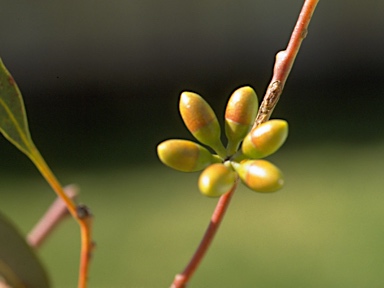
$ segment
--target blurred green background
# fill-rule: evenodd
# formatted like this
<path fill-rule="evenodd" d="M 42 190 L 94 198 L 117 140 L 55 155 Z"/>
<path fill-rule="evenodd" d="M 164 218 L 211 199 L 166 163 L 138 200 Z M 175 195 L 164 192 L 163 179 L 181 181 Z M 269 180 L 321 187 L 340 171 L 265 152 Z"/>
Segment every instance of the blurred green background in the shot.
<path fill-rule="evenodd" d="M 183 174 L 168 169 L 157 161 L 155 146 L 169 137 L 191 138 L 178 115 L 178 97 L 183 90 L 195 91 L 208 100 L 221 120 L 229 94 L 242 85 L 252 85 L 260 97 L 270 81 L 275 52 L 285 48 L 303 1 L 165 1 L 0 1 L 0 56 L 15 78 L 24 96 L 32 135 L 42 153 L 63 184 L 76 183 L 81 187 L 81 202 L 90 206 L 95 216 L 95 238 L 97 245 L 91 269 L 90 287 L 142 288 L 168 287 L 176 273 L 183 269 L 203 234 L 217 201 L 200 196 L 196 184 L 197 174 Z M 270 159 L 284 171 L 287 185 L 281 192 L 269 195 L 256 194 L 242 187 L 237 191 L 215 242 L 189 286 L 196 287 L 383 287 L 384 250 L 382 244 L 384 237 L 382 178 L 384 152 L 382 82 L 384 58 L 383 17 L 384 1 L 321 1 L 273 117 L 287 119 L 290 124 L 290 135 L 286 145 Z M 0 139 L 0 207 L 26 234 L 54 199 L 54 195 L 27 158 L 4 140 Z M 79 236 L 77 224 L 68 219 L 38 252 L 50 273 L 55 288 L 76 287 L 78 266 Z"/>

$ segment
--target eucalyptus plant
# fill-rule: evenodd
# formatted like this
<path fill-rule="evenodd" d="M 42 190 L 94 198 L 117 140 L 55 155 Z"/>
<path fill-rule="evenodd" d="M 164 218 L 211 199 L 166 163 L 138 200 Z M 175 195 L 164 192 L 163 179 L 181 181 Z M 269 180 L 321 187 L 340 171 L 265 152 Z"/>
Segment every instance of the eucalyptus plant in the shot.
<path fill-rule="evenodd" d="M 198 184 L 201 193 L 208 196 L 220 198 L 210 220 L 208 227 L 199 245 L 191 259 L 183 271 L 175 276 L 171 288 L 181 288 L 186 287 L 209 247 L 225 214 L 239 179 L 252 190 L 260 192 L 273 192 L 281 189 L 284 183 L 282 172 L 274 165 L 268 161 L 261 159 L 272 154 L 277 151 L 287 138 L 288 132 L 288 123 L 284 120 L 269 120 L 274 109 L 277 104 L 302 42 L 307 34 L 309 24 L 319 0 L 306 0 L 304 4 L 286 49 L 277 53 L 272 78 L 261 104 L 257 111 L 257 100 L 256 95 L 251 87 L 247 86 L 240 88 L 233 93 L 228 102 L 225 115 L 225 131 L 228 142 L 225 150 L 220 140 L 220 129 L 217 119 L 209 105 L 197 94 L 190 92 L 181 93 L 179 109 L 181 116 L 187 128 L 196 139 L 212 149 L 215 153 L 209 157 L 206 149 L 195 142 L 195 153 L 190 153 L 184 142 L 179 142 L 177 149 L 173 149 L 169 144 L 179 140 L 168 140 L 158 145 L 158 156 L 163 163 L 177 170 L 186 171 L 198 171 L 207 166 L 199 177 Z M 193 163 L 193 170 L 185 169 L 187 163 Z"/>
<path fill-rule="evenodd" d="M 221 141 L 221 131 L 218 119 L 209 104 L 200 96 L 191 92 L 185 92 L 181 93 L 179 108 L 181 116 L 186 126 L 193 136 L 202 143 L 210 147 L 217 154 L 212 154 L 204 147 L 189 140 L 170 139 L 159 144 L 157 148 L 159 158 L 164 164 L 179 171 L 192 172 L 204 169 L 197 183 L 202 194 L 212 197 L 218 197 L 228 192 L 235 184 L 238 178 L 251 189 L 258 192 L 275 192 L 283 186 L 283 176 L 280 170 L 270 162 L 260 159 L 272 154 L 280 148 L 288 136 L 288 123 L 284 120 L 270 120 L 251 130 L 258 111 L 258 102 L 256 94 L 251 87 L 247 86 L 238 89 L 232 94 L 228 102 L 225 115 L 225 133 L 228 139 L 226 149 Z"/>
<path fill-rule="evenodd" d="M 288 135 L 288 122 L 280 119 L 269 119 L 279 99 L 302 41 L 307 34 L 307 29 L 313 13 L 319 0 L 306 0 L 299 17 L 286 50 L 281 51 L 277 54 L 272 78 L 260 107 L 255 91 L 248 85 L 235 90 L 228 101 L 225 113 L 225 125 L 224 129 L 227 140 L 226 147 L 221 141 L 221 130 L 218 119 L 209 104 L 199 95 L 193 92 L 183 92 L 180 97 L 179 108 L 180 114 L 187 128 L 199 143 L 182 139 L 168 139 L 157 145 L 157 152 L 160 160 L 166 165 L 177 170 L 187 172 L 201 171 L 197 186 L 202 194 L 211 197 L 220 197 L 205 234 L 197 250 L 184 270 L 174 278 L 171 288 L 185 288 L 211 243 L 237 186 L 240 181 L 253 191 L 265 193 L 274 192 L 282 188 L 284 183 L 283 173 L 273 164 L 264 158 L 276 152 L 284 143 Z M 15 81 L 0 59 L 0 133 L 30 159 L 55 192 L 60 200 L 53 205 L 52 214 L 46 214 L 46 218 L 54 218 L 56 223 L 67 210 L 79 224 L 81 233 L 81 249 L 78 288 L 86 288 L 88 284 L 88 272 L 90 260 L 93 251 L 92 230 L 93 218 L 87 206 L 77 204 L 74 198 L 73 187 L 63 188 L 35 145 L 29 131 L 26 113 L 21 93 Z M 0 215 L 0 287 L 5 285 L 17 288 L 51 288 L 47 275 L 35 253 L 49 229 L 49 225 L 43 224 L 45 232 L 37 236 L 33 232 L 26 241 L 8 219 Z"/>

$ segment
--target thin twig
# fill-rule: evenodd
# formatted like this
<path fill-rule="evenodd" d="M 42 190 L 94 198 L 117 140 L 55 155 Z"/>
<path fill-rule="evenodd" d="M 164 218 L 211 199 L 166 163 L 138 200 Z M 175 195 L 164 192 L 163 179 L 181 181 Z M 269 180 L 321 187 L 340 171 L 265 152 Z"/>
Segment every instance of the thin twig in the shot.
<path fill-rule="evenodd" d="M 52 232 L 58 225 L 63 219 L 70 215 L 65 204 L 62 199 L 58 197 L 51 205 L 43 216 L 36 225 L 32 228 L 31 232 L 27 235 L 27 241 L 32 248 L 38 249 Z M 64 187 L 64 191 L 70 199 L 74 199 L 78 193 L 78 188 L 74 185 L 71 185 Z"/>
<path fill-rule="evenodd" d="M 224 216 L 231 199 L 236 188 L 238 183 L 238 179 L 237 178 L 234 185 L 229 192 L 225 194 L 220 198 L 212 216 L 210 222 L 202 240 L 201 241 L 199 246 L 195 252 L 191 260 L 182 273 L 177 275 L 176 276 L 172 285 L 171 288 L 184 288 L 195 271 L 200 263 L 213 240 L 216 233 Z"/>
<path fill-rule="evenodd" d="M 254 127 L 268 121 L 279 99 L 300 47 L 303 40 L 306 37 L 309 24 L 314 11 L 319 0 L 306 0 L 304 4 L 286 50 L 279 52 L 276 57 L 272 79 L 262 102 L 254 124 Z M 212 217 L 211 221 L 201 242 L 190 262 L 182 273 L 176 276 L 171 288 L 185 288 L 189 281 L 205 254 L 223 218 L 236 187 L 220 198 Z"/>
<path fill-rule="evenodd" d="M 286 49 L 277 53 L 274 67 L 273 76 L 259 109 L 254 125 L 255 127 L 269 120 L 270 117 L 281 95 L 287 79 L 299 50 L 302 42 L 307 35 L 308 31 L 308 27 L 313 14 L 319 0 L 306 0 L 303 6 L 297 22 L 292 33 L 290 40 Z"/>

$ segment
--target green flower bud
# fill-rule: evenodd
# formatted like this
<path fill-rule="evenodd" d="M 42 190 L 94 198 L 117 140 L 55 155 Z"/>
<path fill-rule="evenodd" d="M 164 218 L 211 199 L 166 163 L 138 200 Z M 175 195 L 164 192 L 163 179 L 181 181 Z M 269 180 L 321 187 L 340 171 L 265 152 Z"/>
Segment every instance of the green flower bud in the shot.
<path fill-rule="evenodd" d="M 242 145 L 242 151 L 244 155 L 252 159 L 256 159 L 263 158 L 272 154 L 278 150 L 282 145 L 285 141 L 288 135 L 288 123 L 284 120 L 278 120 L 274 119 L 266 122 L 260 125 L 251 131 L 245 138 Z"/>
<path fill-rule="evenodd" d="M 160 160 L 166 165 L 176 170 L 187 172 L 191 172 L 198 171 L 203 169 L 212 163 L 219 162 L 221 159 L 216 156 L 212 155 L 207 149 L 200 145 L 194 142 L 187 140 L 174 139 L 170 139 L 163 142 L 158 145 L 157 149 L 157 153 Z"/>
<path fill-rule="evenodd" d="M 236 177 L 236 173 L 229 167 L 224 164 L 220 163 L 216 163 L 207 167 L 201 174 L 198 181 L 198 185 L 200 190 L 203 195 L 211 197 L 219 197 L 226 193 L 230 191 L 231 188 L 235 185 Z"/>
<path fill-rule="evenodd" d="M 214 112 L 207 102 L 199 95 L 191 92 L 184 92 L 181 94 L 179 106 L 180 113 L 185 124 L 194 137 L 202 143 L 209 146 L 217 152 L 222 158 L 226 158 L 226 151 L 220 139 L 220 125 Z"/>
<path fill-rule="evenodd" d="M 258 109 L 258 101 L 257 96 L 254 90 L 250 86 L 246 86 L 238 89 L 232 94 L 227 104 L 225 115 L 225 131 L 228 141 L 227 151 L 229 155 L 234 154 L 237 150 L 240 143 L 248 133 L 253 125 Z"/>
<path fill-rule="evenodd" d="M 284 181 L 283 176 L 280 170 L 274 165 L 268 161 L 264 160 L 245 160 L 240 163 L 234 162 L 231 163 L 241 179 L 243 183 L 251 189 L 257 192 L 274 192 L 282 188 Z"/>

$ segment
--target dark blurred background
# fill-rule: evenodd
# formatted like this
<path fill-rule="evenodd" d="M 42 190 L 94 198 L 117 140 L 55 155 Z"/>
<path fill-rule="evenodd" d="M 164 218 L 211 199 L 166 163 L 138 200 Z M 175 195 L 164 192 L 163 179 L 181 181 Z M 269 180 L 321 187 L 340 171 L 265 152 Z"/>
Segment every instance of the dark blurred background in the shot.
<path fill-rule="evenodd" d="M 49 162 L 73 168 L 83 166 L 127 165 L 156 160 L 155 147 L 162 139 L 172 137 L 190 137 L 178 115 L 178 98 L 182 90 L 192 90 L 202 95 L 213 107 L 221 120 L 226 102 L 232 91 L 243 85 L 252 85 L 261 99 L 270 79 L 275 53 L 285 48 L 303 2 L 298 0 L 262 1 L 241 0 L 237 1 L 87 1 L 0 1 L 0 56 L 17 81 L 24 96 L 32 135 L 36 143 Z M 296 146 L 322 141 L 336 141 L 351 144 L 383 138 L 381 114 L 384 107 L 382 77 L 384 70 L 383 1 L 345 1 L 338 0 L 320 2 L 279 104 L 272 117 L 287 119 L 291 125 L 290 141 L 286 144 Z M 0 156 L 7 165 L 16 165 L 18 158 L 12 146 L 2 140 L 0 144 Z"/>
<path fill-rule="evenodd" d="M 200 195 L 196 186 L 197 173 L 185 174 L 166 169 L 156 158 L 156 144 L 167 138 L 192 138 L 179 117 L 178 106 L 179 95 L 184 90 L 196 91 L 209 102 L 222 122 L 226 102 L 232 92 L 243 85 L 252 85 L 261 99 L 271 78 L 275 54 L 286 46 L 302 5 L 303 0 L 171 1 L 103 1 L 95 0 L 71 1 L 0 1 L 0 56 L 18 83 L 25 101 L 32 136 L 37 146 L 62 183 L 77 183 L 81 189 L 81 202 L 89 205 L 96 216 L 94 236 L 97 247 L 91 270 L 91 288 L 117 287 L 168 287 L 174 275 L 183 268 L 203 234 L 216 202 Z M 291 133 L 284 147 L 270 159 L 284 171 L 286 184 L 281 192 L 270 195 L 253 193 L 240 184 L 216 241 L 193 281 L 191 287 L 320 287 L 383 287 L 384 194 L 382 177 L 384 153 L 383 112 L 384 36 L 384 0 L 335 0 L 320 1 L 279 103 L 272 117 L 288 119 Z M 30 161 L 0 136 L 0 210 L 17 223 L 23 233 L 27 233 L 54 199 L 54 195 Z M 56 288 L 76 287 L 79 241 L 77 224 L 68 220 L 39 251 Z"/>

